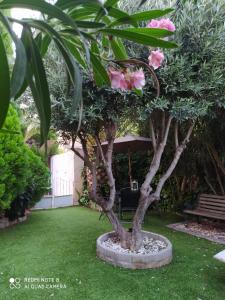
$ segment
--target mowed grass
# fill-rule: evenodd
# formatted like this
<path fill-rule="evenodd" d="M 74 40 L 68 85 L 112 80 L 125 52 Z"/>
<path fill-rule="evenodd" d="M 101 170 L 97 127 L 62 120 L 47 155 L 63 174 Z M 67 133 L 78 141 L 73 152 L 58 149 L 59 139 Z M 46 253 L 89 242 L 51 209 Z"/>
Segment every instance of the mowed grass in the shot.
<path fill-rule="evenodd" d="M 213 255 L 225 247 L 217 244 L 166 228 L 165 225 L 175 221 L 175 218 L 167 216 L 147 216 L 145 224 L 145 229 L 162 234 L 171 240 L 174 248 L 174 258 L 171 264 L 160 269 L 144 270 L 131 270 L 114 267 L 96 258 L 96 240 L 99 235 L 110 230 L 111 226 L 106 219 L 98 220 L 99 214 L 94 211 L 80 207 L 33 212 L 27 222 L 7 229 L 0 232 L 0 299 L 4 300 L 13 299 L 19 300 L 48 299 L 72 300 L 76 299 L 117 300 L 133 299 L 186 300 L 221 300 L 225 299 L 225 265 L 213 259 Z M 66 285 L 66 288 L 59 289 L 55 288 L 34 289 L 30 287 L 25 288 L 24 280 L 29 277 L 42 278 L 59 278 L 61 284 Z M 12 277 L 21 278 L 22 286 L 18 289 L 10 289 L 8 280 Z"/>

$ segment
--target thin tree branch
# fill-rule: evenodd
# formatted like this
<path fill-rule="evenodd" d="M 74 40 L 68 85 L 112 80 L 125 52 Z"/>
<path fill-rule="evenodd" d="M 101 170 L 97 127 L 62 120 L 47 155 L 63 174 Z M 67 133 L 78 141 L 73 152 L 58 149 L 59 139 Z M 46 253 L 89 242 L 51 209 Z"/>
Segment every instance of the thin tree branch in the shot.
<path fill-rule="evenodd" d="M 163 141 L 163 145 L 165 146 L 167 142 L 169 131 L 173 117 L 171 116 L 169 116 L 166 126 L 165 131 L 164 137 L 162 143 Z"/>
<path fill-rule="evenodd" d="M 162 111 L 162 117 L 161 132 L 161 138 L 162 140 L 165 133 L 165 128 L 166 116 L 165 111 Z"/>
<path fill-rule="evenodd" d="M 179 145 L 178 130 L 178 121 L 176 121 L 174 129 L 174 132 L 175 144 L 176 149 Z"/>
<path fill-rule="evenodd" d="M 204 178 L 206 182 L 214 194 L 217 195 L 216 191 L 215 190 L 209 180 L 207 176 L 204 176 Z"/>
<path fill-rule="evenodd" d="M 207 149 L 208 151 L 213 165 L 216 173 L 217 179 L 221 192 L 224 195 L 225 194 L 221 178 L 218 171 L 218 167 L 215 160 L 213 155 L 210 150 L 209 146 L 207 146 Z"/>
<path fill-rule="evenodd" d="M 169 131 L 171 124 L 172 118 L 173 117 L 169 116 L 167 123 L 163 140 L 159 145 L 157 148 L 156 152 L 154 154 L 149 170 L 145 178 L 145 180 L 141 187 L 141 193 L 143 198 L 147 198 L 150 194 L 152 190 L 151 186 L 150 186 L 153 179 L 156 174 L 157 173 L 160 166 L 161 158 L 167 142 Z"/>
<path fill-rule="evenodd" d="M 156 142 L 155 132 L 153 122 L 151 117 L 150 116 L 149 123 L 150 129 L 150 133 L 152 141 L 152 145 L 153 145 L 154 152 L 156 152 L 157 145 Z"/>
<path fill-rule="evenodd" d="M 82 146 L 82 150 L 83 148 L 85 162 L 88 167 L 90 170 L 91 172 L 92 170 L 93 165 L 90 159 L 90 156 L 88 152 L 87 143 L 85 139 L 85 138 L 82 133 L 79 133 L 78 135 L 80 139 Z"/>
<path fill-rule="evenodd" d="M 160 179 L 157 186 L 156 190 L 154 194 L 158 200 L 160 197 L 161 191 L 164 185 L 167 180 L 171 175 L 177 164 L 179 160 L 181 155 L 186 147 L 187 143 L 188 143 L 195 124 L 193 123 L 192 123 L 188 130 L 186 137 L 184 139 L 181 144 L 177 147 L 175 152 L 174 157 L 169 167 L 162 177 Z"/>
<path fill-rule="evenodd" d="M 85 158 L 79 153 L 80 152 L 75 149 L 75 144 L 77 136 L 72 136 L 72 143 L 71 150 L 80 158 L 85 162 Z"/>
<path fill-rule="evenodd" d="M 95 139 L 100 155 L 100 156 L 103 162 L 103 163 L 105 167 L 106 163 L 105 157 L 101 143 L 101 142 L 98 135 L 95 135 Z"/>

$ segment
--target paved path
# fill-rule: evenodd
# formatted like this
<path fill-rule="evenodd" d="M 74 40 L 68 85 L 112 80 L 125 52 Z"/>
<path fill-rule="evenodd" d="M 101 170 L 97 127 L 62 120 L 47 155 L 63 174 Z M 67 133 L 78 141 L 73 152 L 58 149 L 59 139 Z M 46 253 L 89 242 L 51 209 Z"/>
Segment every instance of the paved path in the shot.
<path fill-rule="evenodd" d="M 216 258 L 216 259 L 221 261 L 225 263 L 225 250 L 224 250 L 220 252 L 215 255 L 214 258 Z"/>

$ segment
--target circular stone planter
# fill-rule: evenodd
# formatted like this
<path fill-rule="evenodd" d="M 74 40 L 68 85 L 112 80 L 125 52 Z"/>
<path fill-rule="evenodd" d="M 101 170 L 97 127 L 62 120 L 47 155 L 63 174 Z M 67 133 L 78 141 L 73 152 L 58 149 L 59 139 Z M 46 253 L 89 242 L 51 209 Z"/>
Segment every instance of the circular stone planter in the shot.
<path fill-rule="evenodd" d="M 103 242 L 114 235 L 114 232 L 106 233 L 100 236 L 97 240 L 97 253 L 98 257 L 107 262 L 115 266 L 119 266 L 124 268 L 137 269 L 142 269 L 157 268 L 170 263 L 172 259 L 172 244 L 168 239 L 161 235 L 145 231 L 142 231 L 144 238 L 144 236 L 165 242 L 167 246 L 165 249 L 163 249 L 156 253 L 141 254 L 133 253 L 122 253 L 114 250 L 104 245 Z"/>

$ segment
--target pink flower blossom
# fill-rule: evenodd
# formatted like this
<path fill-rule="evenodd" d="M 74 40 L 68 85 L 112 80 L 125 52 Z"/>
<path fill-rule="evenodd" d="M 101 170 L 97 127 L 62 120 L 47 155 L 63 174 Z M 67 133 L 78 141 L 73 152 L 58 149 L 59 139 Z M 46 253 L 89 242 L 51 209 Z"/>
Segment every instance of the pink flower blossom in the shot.
<path fill-rule="evenodd" d="M 155 69 L 159 68 L 161 66 L 164 59 L 164 54 L 159 50 L 155 50 L 157 51 L 151 51 L 151 52 L 148 58 L 149 61 L 149 65 L 153 67 Z"/>
<path fill-rule="evenodd" d="M 147 25 L 148 28 L 159 28 L 160 24 L 160 21 L 155 19 L 152 19 Z"/>
<path fill-rule="evenodd" d="M 172 32 L 176 30 L 176 28 L 173 22 L 168 18 L 164 18 L 160 20 L 160 25 L 159 27 L 163 29 L 167 29 L 168 31 L 172 31 Z"/>
<path fill-rule="evenodd" d="M 124 74 L 120 71 L 117 71 L 113 69 L 111 69 L 109 70 L 109 74 L 111 81 L 111 87 L 117 89 L 126 90 L 127 88 L 127 82 L 126 82 Z"/>
<path fill-rule="evenodd" d="M 165 29 L 169 31 L 175 31 L 176 28 L 173 22 L 168 18 L 163 18 L 159 20 L 153 19 L 147 24 L 148 29 L 149 28 L 156 28 Z"/>
<path fill-rule="evenodd" d="M 142 69 L 139 70 L 131 73 L 131 83 L 132 87 L 138 89 L 142 89 L 145 85 L 145 77 L 144 73 Z"/>
<path fill-rule="evenodd" d="M 127 68 L 124 72 L 110 68 L 109 70 L 109 74 L 111 81 L 111 87 L 117 89 L 125 90 L 140 89 L 145 86 L 145 76 L 143 70 L 141 69 L 134 72 L 132 72 L 128 69 Z"/>

